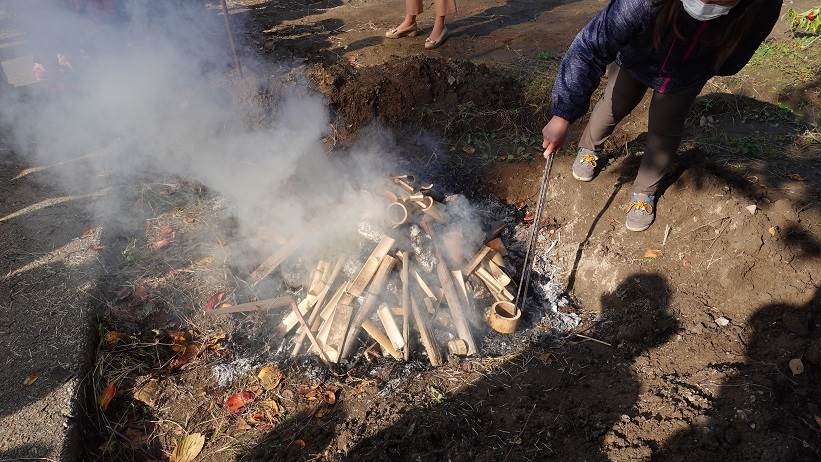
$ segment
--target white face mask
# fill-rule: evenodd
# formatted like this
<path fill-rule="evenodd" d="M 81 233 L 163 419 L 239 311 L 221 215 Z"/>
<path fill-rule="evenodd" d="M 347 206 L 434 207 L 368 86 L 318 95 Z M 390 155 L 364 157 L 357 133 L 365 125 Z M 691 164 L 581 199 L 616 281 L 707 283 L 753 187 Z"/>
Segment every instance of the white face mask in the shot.
<path fill-rule="evenodd" d="M 706 21 L 718 18 L 719 17 L 728 14 L 732 7 L 714 4 L 706 4 L 701 0 L 681 0 L 685 11 L 693 18 L 700 21 Z"/>

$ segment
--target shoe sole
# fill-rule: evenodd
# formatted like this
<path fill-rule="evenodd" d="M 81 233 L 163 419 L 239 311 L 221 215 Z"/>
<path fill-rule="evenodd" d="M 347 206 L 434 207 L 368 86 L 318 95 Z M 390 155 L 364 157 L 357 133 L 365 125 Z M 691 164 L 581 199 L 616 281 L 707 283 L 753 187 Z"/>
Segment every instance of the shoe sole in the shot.
<path fill-rule="evenodd" d="M 577 180 L 584 182 L 588 182 L 592 181 L 595 177 L 596 176 L 592 176 L 588 178 L 581 177 L 576 174 L 576 173 L 571 171 L 573 177 Z"/>
<path fill-rule="evenodd" d="M 651 223 L 644 227 L 632 227 L 629 225 L 625 224 L 627 230 L 634 232 L 641 232 L 647 230 L 653 224 Z"/>

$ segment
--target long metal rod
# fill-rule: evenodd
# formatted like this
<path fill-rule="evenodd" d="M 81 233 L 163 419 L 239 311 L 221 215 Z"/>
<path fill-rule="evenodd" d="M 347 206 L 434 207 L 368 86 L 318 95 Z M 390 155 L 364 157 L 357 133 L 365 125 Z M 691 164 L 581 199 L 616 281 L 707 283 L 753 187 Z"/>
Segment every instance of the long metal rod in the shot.
<path fill-rule="evenodd" d="M 226 32 L 233 56 L 234 60 L 235 67 L 237 70 L 240 78 L 243 78 L 243 73 L 240 61 L 238 55 L 230 22 L 229 14 L 227 5 L 226 0 L 222 0 L 222 7 Z"/>
<path fill-rule="evenodd" d="M 530 281 L 532 266 L 532 258 L 537 238 L 541 223 L 541 219 L 544 207 L 544 203 L 547 190 L 549 176 L 555 152 L 549 155 L 544 167 L 536 210 L 530 237 L 527 247 L 520 281 L 515 300 L 515 306 L 519 309 L 524 309 L 523 305 L 525 300 Z"/>

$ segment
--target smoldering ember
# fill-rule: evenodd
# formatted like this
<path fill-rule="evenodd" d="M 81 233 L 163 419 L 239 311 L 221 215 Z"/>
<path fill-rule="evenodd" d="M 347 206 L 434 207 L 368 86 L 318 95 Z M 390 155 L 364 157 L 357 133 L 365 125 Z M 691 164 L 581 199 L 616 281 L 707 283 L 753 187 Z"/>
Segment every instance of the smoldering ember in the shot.
<path fill-rule="evenodd" d="M 388 1 L 384 0 L 0 0 L 0 356 L 0 461 L 562 461 L 821 461 L 820 139 L 821 90 L 817 54 L 821 15 L 818 0 L 578 0 Z"/>

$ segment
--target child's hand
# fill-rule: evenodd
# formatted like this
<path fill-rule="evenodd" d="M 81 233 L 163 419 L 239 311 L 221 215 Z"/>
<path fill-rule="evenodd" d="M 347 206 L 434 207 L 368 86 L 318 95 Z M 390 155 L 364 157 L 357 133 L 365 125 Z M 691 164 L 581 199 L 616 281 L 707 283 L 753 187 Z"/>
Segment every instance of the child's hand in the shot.
<path fill-rule="evenodd" d="M 565 142 L 570 123 L 561 117 L 557 116 L 553 116 L 547 125 L 542 129 L 543 137 L 543 142 L 542 146 L 545 150 L 544 153 L 545 158 L 549 157 L 563 146 Z"/>

